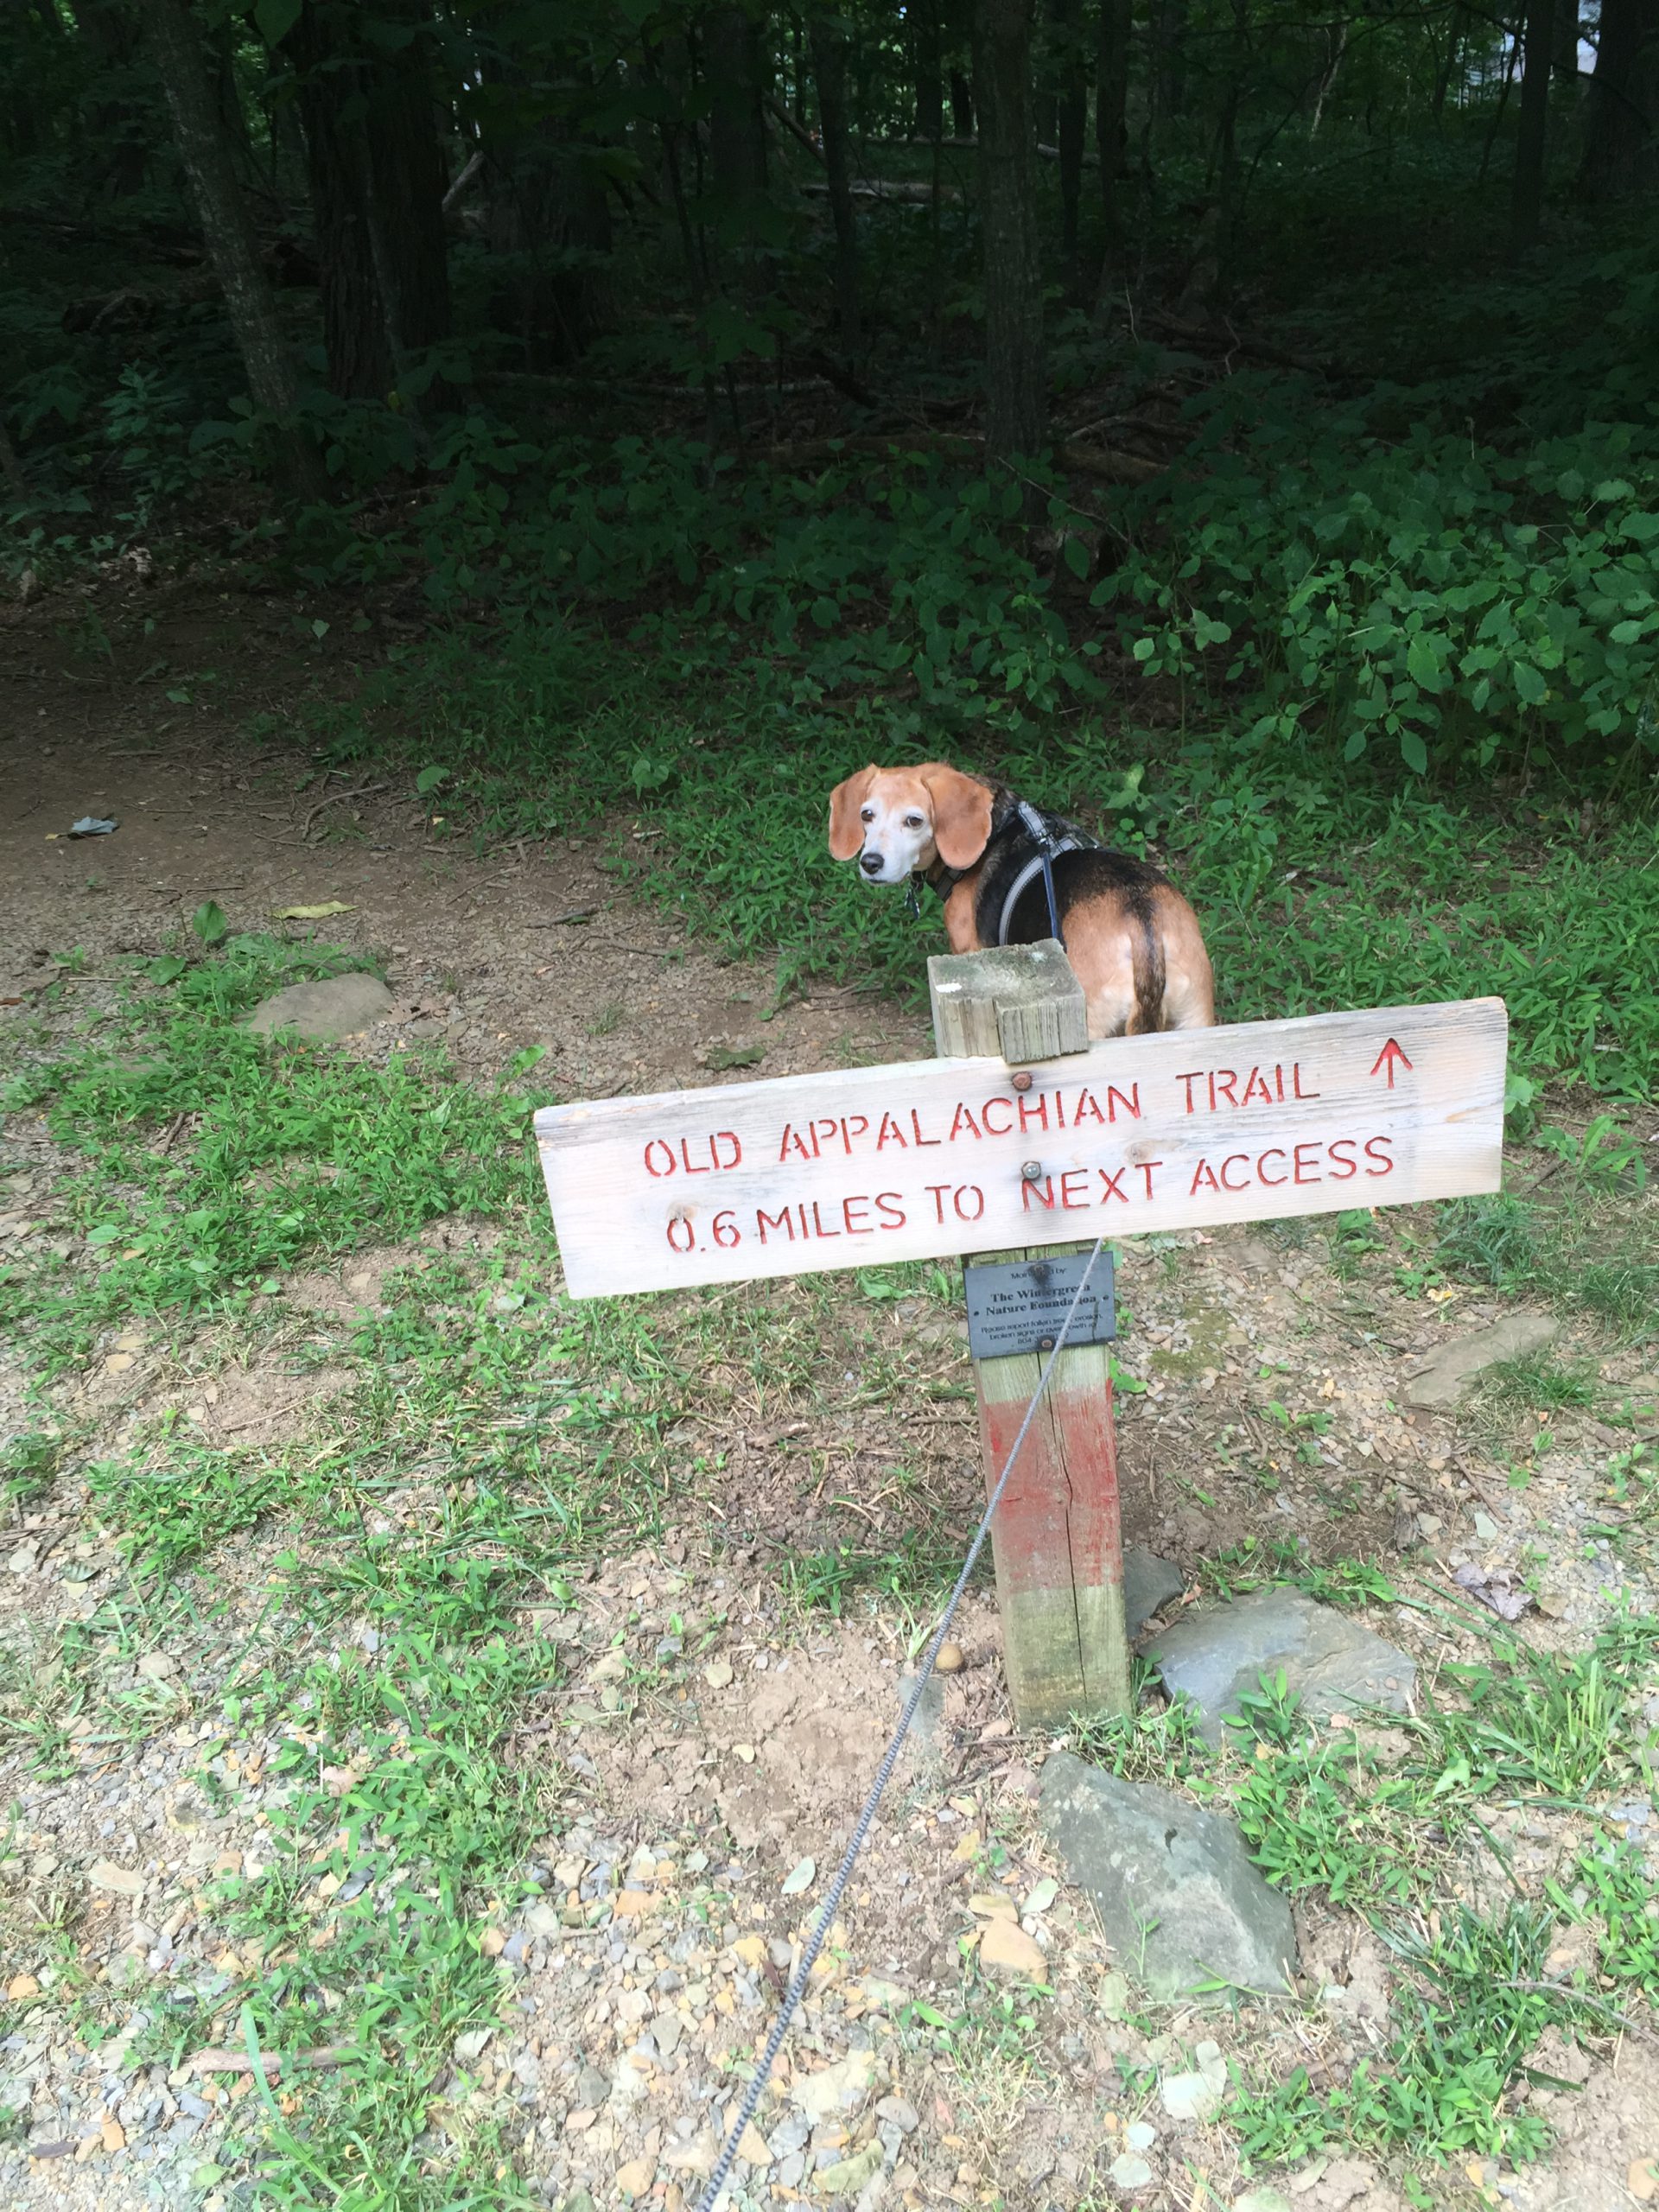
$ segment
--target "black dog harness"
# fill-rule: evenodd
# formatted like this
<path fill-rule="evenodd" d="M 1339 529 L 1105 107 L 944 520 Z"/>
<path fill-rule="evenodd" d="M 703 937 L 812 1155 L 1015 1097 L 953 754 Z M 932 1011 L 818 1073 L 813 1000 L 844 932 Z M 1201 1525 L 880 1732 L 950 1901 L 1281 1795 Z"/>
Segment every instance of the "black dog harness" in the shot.
<path fill-rule="evenodd" d="M 1062 935 L 1052 864 L 1065 854 L 1106 849 L 1076 823 L 1034 806 L 1001 789 L 994 798 L 991 830 L 985 848 L 972 867 L 982 871 L 975 901 L 976 930 L 982 944 L 1032 942 L 1040 932 L 1041 912 L 1029 919 L 1020 916 L 1021 901 L 1041 877 L 1050 936 L 1057 939 Z M 912 875 L 909 899 L 912 913 L 919 914 L 919 886 L 925 880 L 944 899 L 969 870 L 940 866 L 925 876 Z"/>

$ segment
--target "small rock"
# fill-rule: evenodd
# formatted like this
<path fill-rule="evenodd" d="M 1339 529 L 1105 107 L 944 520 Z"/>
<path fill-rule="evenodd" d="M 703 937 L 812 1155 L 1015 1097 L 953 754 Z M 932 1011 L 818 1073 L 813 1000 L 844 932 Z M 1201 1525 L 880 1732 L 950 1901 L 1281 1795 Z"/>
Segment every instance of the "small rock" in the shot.
<path fill-rule="evenodd" d="M 1233 2201 L 1232 2212 L 1294 2212 L 1290 2201 L 1278 2188 L 1269 2185 L 1249 2190 Z"/>
<path fill-rule="evenodd" d="M 1631 2196 L 1640 2202 L 1652 2202 L 1659 2193 L 1659 2161 L 1650 2158 L 1631 2162 L 1627 2170 L 1626 2186 Z"/>
<path fill-rule="evenodd" d="M 1548 1315 L 1522 1313 L 1506 1317 L 1491 1327 L 1453 1340 L 1417 1363 L 1405 1395 L 1408 1406 L 1421 1409 L 1441 1409 L 1459 1404 L 1476 1378 L 1491 1366 L 1532 1354 L 1553 1340 L 1559 1332 L 1559 1324 Z"/>
<path fill-rule="evenodd" d="M 935 1661 L 935 1670 L 947 1675 L 962 1670 L 965 1664 L 965 1655 L 960 1644 L 953 1641 L 947 1641 L 941 1644 Z"/>
<path fill-rule="evenodd" d="M 936 1782 L 941 1777 L 946 1745 L 944 1725 L 944 1683 L 935 1672 L 925 1681 L 910 1724 L 902 1754 L 906 1775 L 912 1786 Z M 898 1685 L 898 1705 L 902 1711 L 915 1690 L 914 1675 L 901 1679 Z"/>
<path fill-rule="evenodd" d="M 762 2167 L 769 2166 L 772 2162 L 772 2153 L 752 2120 L 746 2125 L 737 2147 L 736 2156 L 753 2165 Z"/>
<path fill-rule="evenodd" d="M 353 974 L 293 985 L 262 1001 L 246 1018 L 245 1027 L 257 1034 L 287 1031 L 317 1041 L 334 1041 L 359 1033 L 385 1018 L 394 1003 L 391 993 L 376 977 L 365 974 Z"/>
<path fill-rule="evenodd" d="M 1153 2179 L 1153 2169 L 1144 2158 L 1134 2153 L 1122 2153 L 1113 2160 L 1109 2171 L 1112 2182 L 1120 2190 L 1132 2190 L 1146 2187 Z"/>
<path fill-rule="evenodd" d="M 1105 1974 L 1101 1983 L 1098 1999 L 1099 2008 L 1106 2019 L 1121 2020 L 1127 2017 L 1130 2007 L 1130 1994 L 1128 1979 L 1121 1971 L 1114 1969 Z"/>
<path fill-rule="evenodd" d="M 787 1896 L 800 1895 L 810 1886 L 816 1876 L 816 1860 L 810 1857 L 804 1857 L 798 1861 L 785 1878 L 781 1886 L 781 1894 Z"/>
<path fill-rule="evenodd" d="M 1027 1934 L 1014 1920 L 999 1916 L 987 1922 L 976 1954 L 982 1967 L 994 1974 L 1006 1974 L 1037 1981 L 1048 1980 L 1048 1958 L 1034 1938 Z"/>
<path fill-rule="evenodd" d="M 671 2058 L 679 2047 L 683 2031 L 683 2024 L 677 2012 L 664 2010 L 652 2020 L 651 2033 L 658 2054 L 664 2059 Z"/>
<path fill-rule="evenodd" d="M 155 1681 L 163 1681 L 179 1673 L 179 1661 L 170 1655 L 161 1651 L 145 1653 L 138 1661 L 136 1670 L 140 1676 Z"/>
<path fill-rule="evenodd" d="M 91 1887 L 131 1897 L 142 1896 L 145 1885 L 143 1873 L 122 1868 L 100 1857 L 88 1867 L 86 1879 Z"/>
<path fill-rule="evenodd" d="M 1160 2098 L 1166 2113 L 1178 2120 L 1208 2120 L 1218 2110 L 1224 2093 L 1204 2073 L 1194 2071 L 1166 2076 L 1160 2085 Z"/>
<path fill-rule="evenodd" d="M 642 2196 L 651 2188 L 655 2171 L 654 2161 L 641 2157 L 620 2167 L 614 2177 L 615 2187 L 631 2200 Z"/>
<path fill-rule="evenodd" d="M 1123 1596 L 1127 1635 L 1132 1642 L 1147 1621 L 1185 1586 L 1184 1577 L 1177 1567 L 1138 1546 L 1127 1548 L 1123 1559 Z"/>
<path fill-rule="evenodd" d="M 105 2152 L 112 2153 L 125 2148 L 127 2140 L 125 2131 L 119 2121 L 112 2116 L 106 2116 L 100 2124 L 99 2140 Z"/>
<path fill-rule="evenodd" d="M 880 2101 L 875 2107 L 878 2118 L 896 2126 L 904 2136 L 913 2133 L 919 2124 L 919 2115 L 913 2105 L 903 2097 L 893 2094 Z"/>
<path fill-rule="evenodd" d="M 729 1686 L 734 1678 L 734 1669 L 730 1661 L 719 1659 L 709 1663 L 704 1669 L 704 1679 L 709 1688 L 718 1690 Z"/>
<path fill-rule="evenodd" d="M 831 2197 L 857 2196 L 881 2169 L 884 2156 L 880 2143 L 873 2142 L 854 2157 L 821 2168 L 814 2177 L 815 2187 Z"/>
<path fill-rule="evenodd" d="M 1156 2127 L 1148 2122 L 1137 2121 L 1128 2125 L 1124 2131 L 1124 2139 L 1127 2148 L 1133 2152 L 1144 2152 L 1151 2148 L 1158 2139 Z"/>
<path fill-rule="evenodd" d="M 1281 1669 L 1311 1717 L 1325 1718 L 1358 1705 L 1378 1705 L 1400 1713 L 1408 1710 L 1416 1669 L 1411 1658 L 1347 1617 L 1296 1590 L 1271 1587 L 1184 1618 L 1156 1638 L 1148 1651 L 1169 1694 L 1185 1693 L 1199 1708 L 1203 1734 L 1216 1745 L 1226 1741 L 1225 1717 L 1240 1712 L 1240 1694 L 1256 1691 L 1264 1675 L 1270 1680 Z"/>
<path fill-rule="evenodd" d="M 603 2071 L 590 2063 L 584 2063 L 578 2069 L 575 2094 L 583 2106 L 596 2107 L 603 2105 L 609 2096 L 611 2086 L 610 2079 Z"/>
<path fill-rule="evenodd" d="M 1185 1994 L 1216 1980 L 1262 1993 L 1288 1991 L 1295 1939 L 1288 1906 L 1250 1862 L 1231 1824 L 1154 1785 L 1125 1783 L 1087 1765 L 1070 1752 L 1055 1752 L 1042 1770 L 1041 1817 L 1046 1833 L 1062 1853 L 1075 1882 L 1088 1891 L 1101 1916 L 1107 1941 L 1119 1956 L 1137 1962 L 1137 1974 L 1155 1995 Z"/>
<path fill-rule="evenodd" d="M 654 1909 L 656 1901 L 650 1893 L 641 1890 L 629 1888 L 620 1891 L 613 1903 L 613 1916 L 616 1921 L 645 1916 Z"/>
<path fill-rule="evenodd" d="M 41 1984 L 32 1974 L 20 1973 L 10 1980 L 6 1987 L 6 1994 L 9 2000 L 14 2003 L 22 2003 L 41 1994 Z"/>
<path fill-rule="evenodd" d="M 870 2050 L 854 2050 L 836 2063 L 795 2080 L 790 2092 L 793 2103 L 814 2125 L 836 2114 L 844 2115 L 858 2110 L 867 2098 L 874 2079 L 875 2056 Z"/>

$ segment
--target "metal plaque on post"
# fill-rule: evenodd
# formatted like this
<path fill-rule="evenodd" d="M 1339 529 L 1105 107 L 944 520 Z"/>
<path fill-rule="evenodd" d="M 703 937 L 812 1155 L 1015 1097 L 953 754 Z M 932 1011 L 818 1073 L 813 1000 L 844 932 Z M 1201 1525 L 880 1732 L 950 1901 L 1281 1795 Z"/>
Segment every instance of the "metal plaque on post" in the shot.
<path fill-rule="evenodd" d="M 1019 1262 L 965 1266 L 964 1275 L 970 1352 L 976 1360 L 1050 1351 L 1088 1264 L 1088 1253 L 1046 1255 Z M 1113 1263 L 1109 1249 L 1099 1255 L 1065 1341 L 1070 1346 L 1112 1342 L 1116 1337 Z"/>

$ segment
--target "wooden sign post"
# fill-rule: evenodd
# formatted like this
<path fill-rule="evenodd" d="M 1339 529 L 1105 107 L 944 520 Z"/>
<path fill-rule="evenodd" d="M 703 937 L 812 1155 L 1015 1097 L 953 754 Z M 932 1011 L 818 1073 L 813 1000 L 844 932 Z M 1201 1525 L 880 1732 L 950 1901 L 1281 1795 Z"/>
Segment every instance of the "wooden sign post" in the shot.
<path fill-rule="evenodd" d="M 1017 1724 L 1023 1728 L 1062 1723 L 1070 1715 L 1132 1710 L 1109 1346 L 1104 1342 L 1067 1345 L 1058 1351 L 1045 1399 L 993 1522 L 992 1539 L 1007 1674 Z M 1010 1080 L 1018 1098 L 1028 1098 L 1035 1079 L 1025 1062 L 1088 1051 L 1084 994 L 1058 943 L 929 958 L 928 969 L 936 1047 L 943 1058 L 998 1051 L 1014 1066 Z M 1037 1386 L 1046 1355 L 1038 1348 L 973 1361 L 987 1492 L 995 1489 Z M 1027 1261 L 1040 1256 L 1042 1247 L 972 1255 L 969 1265 Z"/>
<path fill-rule="evenodd" d="M 931 961 L 938 1059 L 542 1109 L 535 1124 L 569 1293 L 582 1298 L 989 1251 L 1029 1255 L 1087 1239 L 1446 1198 L 1500 1189 L 1508 1016 L 1499 999 L 1319 1015 L 1087 1043 L 1077 982 L 1054 943 Z M 1067 1345 L 993 1532 L 1017 1717 L 1025 1724 L 1127 1704 L 1121 1554 L 1106 1347 Z M 987 1468 L 999 1467 L 1038 1377 L 1038 1357 L 1023 1353 L 977 1363 Z"/>

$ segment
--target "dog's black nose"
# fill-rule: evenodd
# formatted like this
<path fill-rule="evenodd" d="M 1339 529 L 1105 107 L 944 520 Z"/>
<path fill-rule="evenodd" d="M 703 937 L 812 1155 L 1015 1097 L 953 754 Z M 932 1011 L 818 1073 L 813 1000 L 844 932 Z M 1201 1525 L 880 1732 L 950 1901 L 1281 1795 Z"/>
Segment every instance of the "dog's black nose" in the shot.
<path fill-rule="evenodd" d="M 867 851 L 861 855 L 860 863 L 861 869 L 867 875 L 873 876 L 879 874 L 883 868 L 882 857 L 879 853 Z"/>

